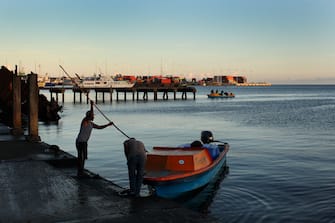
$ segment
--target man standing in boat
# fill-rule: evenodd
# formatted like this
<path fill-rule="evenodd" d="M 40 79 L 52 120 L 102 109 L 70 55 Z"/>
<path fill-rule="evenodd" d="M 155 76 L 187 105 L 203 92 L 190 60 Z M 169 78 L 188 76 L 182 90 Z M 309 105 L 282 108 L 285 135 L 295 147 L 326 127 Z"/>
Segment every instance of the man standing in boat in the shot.
<path fill-rule="evenodd" d="M 84 174 L 84 169 L 85 161 L 87 158 L 87 149 L 88 145 L 87 143 L 89 139 L 93 128 L 98 129 L 103 129 L 109 126 L 113 125 L 113 122 L 109 122 L 108 124 L 102 125 L 98 125 L 93 122 L 94 118 L 93 106 L 94 102 L 90 100 L 90 106 L 91 104 L 90 110 L 86 112 L 86 116 L 82 120 L 79 133 L 76 139 L 76 145 L 78 156 L 78 171 L 77 175 L 81 178 Z"/>
<path fill-rule="evenodd" d="M 135 138 L 131 138 L 125 141 L 124 142 L 124 150 L 127 160 L 128 169 L 129 181 L 130 190 L 129 193 L 130 196 L 139 197 L 144 175 L 144 168 L 146 160 L 146 150 L 144 144 L 140 141 L 135 139 Z"/>

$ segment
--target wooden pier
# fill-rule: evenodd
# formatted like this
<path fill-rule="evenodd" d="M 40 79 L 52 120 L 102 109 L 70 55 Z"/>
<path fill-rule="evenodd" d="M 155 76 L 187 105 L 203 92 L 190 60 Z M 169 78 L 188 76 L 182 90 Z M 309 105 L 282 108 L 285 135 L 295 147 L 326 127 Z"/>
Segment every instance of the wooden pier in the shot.
<path fill-rule="evenodd" d="M 193 95 L 193 99 L 195 100 L 196 93 L 196 89 L 193 87 L 166 87 L 162 86 L 164 87 L 144 87 L 122 88 L 115 89 L 116 93 L 116 100 L 119 101 L 120 99 L 119 94 L 123 94 L 124 96 L 123 98 L 125 102 L 127 99 L 127 93 L 131 93 L 132 95 L 132 100 L 134 101 L 138 101 L 141 99 L 140 94 L 142 94 L 142 100 L 146 101 L 149 100 L 149 93 L 153 93 L 153 100 L 158 100 L 158 94 L 159 92 L 163 93 L 162 98 L 164 100 L 168 100 L 169 98 L 169 93 L 173 93 L 173 99 L 177 101 L 177 93 L 180 92 L 181 94 L 181 99 L 183 100 L 187 100 L 187 93 L 192 93 Z"/>
<path fill-rule="evenodd" d="M 62 101 L 64 104 L 64 98 L 65 88 L 51 88 L 49 89 L 50 95 L 50 100 L 54 100 L 53 95 L 54 94 L 56 94 L 56 98 L 55 101 L 58 102 L 59 100 L 58 101 L 59 97 L 58 94 L 61 94 L 62 96 Z"/>
<path fill-rule="evenodd" d="M 131 95 L 131 100 L 134 101 L 140 101 L 138 100 L 149 101 L 149 94 L 152 93 L 153 95 L 153 100 L 155 101 L 159 100 L 159 93 L 162 93 L 162 100 L 169 100 L 169 94 L 172 95 L 173 100 L 177 100 L 178 92 L 181 96 L 181 100 L 188 100 L 188 93 L 192 93 L 194 101 L 196 98 L 196 87 L 178 86 L 137 86 L 130 88 L 90 88 L 92 89 L 84 88 L 59 88 L 55 87 L 49 88 L 50 94 L 50 99 L 52 99 L 54 94 L 56 94 L 56 100 L 58 103 L 58 94 L 62 94 L 62 101 L 64 104 L 64 93 L 66 89 L 72 89 L 73 93 L 73 103 L 76 103 L 76 95 L 79 94 L 79 101 L 81 104 L 83 100 L 82 98 L 82 94 L 86 95 L 86 103 L 89 103 L 89 95 L 91 91 L 95 91 L 95 102 L 98 103 L 98 95 L 102 95 L 102 102 L 105 103 L 105 94 L 109 94 L 109 98 L 111 103 L 113 100 L 113 93 L 116 92 L 116 101 L 121 101 L 119 100 L 127 101 L 127 96 Z"/>
<path fill-rule="evenodd" d="M 76 103 L 76 94 L 79 93 L 79 100 L 81 104 L 82 102 L 82 94 L 83 94 L 87 95 L 86 100 L 87 105 L 89 102 L 89 96 L 88 98 L 90 90 L 91 89 L 82 89 L 75 87 L 73 89 L 72 87 L 73 95 L 73 103 Z"/>

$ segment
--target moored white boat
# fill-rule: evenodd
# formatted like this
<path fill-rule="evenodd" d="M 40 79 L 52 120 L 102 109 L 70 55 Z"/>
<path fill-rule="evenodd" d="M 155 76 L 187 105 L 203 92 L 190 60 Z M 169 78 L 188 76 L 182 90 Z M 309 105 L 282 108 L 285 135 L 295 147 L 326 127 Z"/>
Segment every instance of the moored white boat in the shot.
<path fill-rule="evenodd" d="M 112 80 L 111 84 L 112 88 L 130 88 L 134 86 L 135 84 L 136 83 L 132 83 L 127 80 Z"/>
<path fill-rule="evenodd" d="M 104 79 L 100 78 L 96 79 L 97 78 L 85 78 L 81 80 L 79 86 L 82 88 L 111 88 L 111 84 L 109 79 Z"/>
<path fill-rule="evenodd" d="M 126 80 L 116 80 L 100 77 L 98 78 L 85 78 L 81 80 L 79 86 L 82 88 L 92 88 L 90 89 L 97 88 L 114 88 L 112 89 L 121 88 L 130 88 L 134 86 L 135 84 L 136 83 L 132 83 Z"/>

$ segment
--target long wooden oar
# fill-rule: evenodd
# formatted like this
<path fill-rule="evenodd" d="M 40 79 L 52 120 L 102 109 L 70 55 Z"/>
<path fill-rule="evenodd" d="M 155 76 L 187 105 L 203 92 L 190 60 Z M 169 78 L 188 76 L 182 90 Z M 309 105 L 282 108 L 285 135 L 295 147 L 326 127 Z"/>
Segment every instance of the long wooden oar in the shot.
<path fill-rule="evenodd" d="M 60 65 L 59 66 L 63 71 L 71 80 L 73 84 L 77 87 L 83 92 L 84 92 L 86 97 L 87 97 L 88 100 L 92 101 L 89 97 L 88 92 L 85 93 L 78 83 L 76 82 L 74 78 L 71 77 L 71 75 L 69 75 L 65 69 Z M 95 107 L 108 122 L 112 122 L 100 109 L 97 105 L 96 103 L 93 103 Z M 128 138 L 130 138 L 127 134 L 123 132 L 120 128 L 116 126 L 114 122 L 113 121 L 113 126 L 120 132 L 125 136 Z"/>

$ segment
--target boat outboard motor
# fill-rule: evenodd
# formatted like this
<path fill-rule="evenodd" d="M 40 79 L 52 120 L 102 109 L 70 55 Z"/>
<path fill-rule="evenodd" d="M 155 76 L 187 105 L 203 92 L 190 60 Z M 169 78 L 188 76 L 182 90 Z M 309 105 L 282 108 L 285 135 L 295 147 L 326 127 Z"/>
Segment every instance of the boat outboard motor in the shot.
<path fill-rule="evenodd" d="M 207 143 L 213 142 L 214 138 L 213 139 L 213 135 L 211 131 L 202 131 L 201 134 L 201 141 L 205 144 L 209 144 Z"/>

